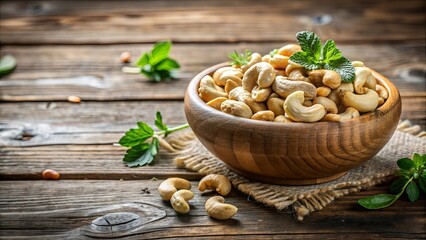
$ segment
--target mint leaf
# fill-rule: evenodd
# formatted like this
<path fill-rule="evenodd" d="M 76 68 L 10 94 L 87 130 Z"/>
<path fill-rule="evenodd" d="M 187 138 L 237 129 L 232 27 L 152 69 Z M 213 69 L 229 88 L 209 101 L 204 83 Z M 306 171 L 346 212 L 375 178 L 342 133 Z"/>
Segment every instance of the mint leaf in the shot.
<path fill-rule="evenodd" d="M 414 163 L 416 167 L 420 167 L 420 166 L 424 165 L 423 160 L 421 155 L 417 153 L 414 153 L 413 155 L 413 159 L 412 157 Z"/>
<path fill-rule="evenodd" d="M 415 182 L 413 181 L 411 181 L 408 185 L 406 189 L 406 192 L 410 201 L 412 202 L 416 201 L 419 197 L 419 190 Z"/>
<path fill-rule="evenodd" d="M 171 45 L 172 45 L 170 41 L 167 41 L 163 42 L 157 42 L 154 46 L 151 52 L 152 59 L 151 57 L 150 62 L 151 65 L 155 65 L 161 61 L 167 58 L 171 49 Z"/>
<path fill-rule="evenodd" d="M 419 180 L 419 186 L 421 190 L 425 193 L 426 193 L 426 178 L 424 177 L 420 177 Z"/>
<path fill-rule="evenodd" d="M 148 64 L 149 64 L 150 60 L 150 58 L 148 54 L 147 53 L 143 53 L 136 63 L 135 65 L 138 66 L 142 67 Z"/>
<path fill-rule="evenodd" d="M 322 49 L 322 57 L 323 61 L 330 64 L 330 62 L 338 60 L 343 57 L 339 49 L 337 49 L 334 41 L 332 40 L 327 40 Z"/>
<path fill-rule="evenodd" d="M 125 135 L 119 140 L 119 144 L 123 146 L 130 147 L 132 147 L 138 145 L 142 143 L 149 138 L 153 136 L 154 132 L 152 128 L 148 125 L 147 124 L 142 122 L 138 122 L 137 124 L 139 128 L 135 129 L 131 129 L 125 133 Z"/>
<path fill-rule="evenodd" d="M 300 46 L 301 46 L 302 51 L 304 52 L 311 58 L 318 60 L 320 59 L 321 51 L 322 48 L 320 39 L 315 33 L 306 31 L 296 33 L 296 37 Z"/>
<path fill-rule="evenodd" d="M 180 66 L 175 60 L 168 58 L 166 58 L 162 60 L 156 65 L 156 69 L 159 70 L 165 70 L 169 71 L 174 69 L 178 69 Z"/>
<path fill-rule="evenodd" d="M 312 58 L 305 52 L 295 52 L 290 58 L 291 61 L 295 63 L 300 65 L 309 70 L 312 70 L 321 68 L 321 65 L 320 65 Z"/>
<path fill-rule="evenodd" d="M 397 165 L 400 166 L 398 167 L 404 170 L 409 170 L 416 165 L 414 163 L 411 159 L 407 158 L 402 158 L 397 161 Z"/>
<path fill-rule="evenodd" d="M 2 57 L 1 56 L 0 63 L 0 76 L 6 75 L 7 74 L 11 72 L 16 66 L 16 59 L 11 55 L 6 55 Z"/>
<path fill-rule="evenodd" d="M 324 65 L 324 68 L 330 70 L 336 71 L 341 76 L 341 80 L 348 83 L 352 82 L 355 78 L 355 70 L 352 64 L 347 58 L 341 57 L 340 59 L 327 61 Z"/>
<path fill-rule="evenodd" d="M 251 57 L 252 53 L 250 50 L 245 50 L 245 52 L 240 54 L 236 51 L 235 51 L 232 53 L 228 54 L 228 57 L 233 60 L 230 63 L 230 64 L 240 66 L 246 65 L 249 61 Z"/>
<path fill-rule="evenodd" d="M 393 194 L 397 194 L 401 192 L 403 188 L 407 181 L 407 179 L 403 178 L 399 178 L 397 179 L 391 184 L 390 188 L 390 192 Z"/>
<path fill-rule="evenodd" d="M 362 206 L 368 209 L 379 209 L 387 207 L 391 205 L 397 200 L 399 196 L 398 195 L 384 194 L 379 194 L 377 195 L 369 196 L 358 200 L 358 203 Z"/>

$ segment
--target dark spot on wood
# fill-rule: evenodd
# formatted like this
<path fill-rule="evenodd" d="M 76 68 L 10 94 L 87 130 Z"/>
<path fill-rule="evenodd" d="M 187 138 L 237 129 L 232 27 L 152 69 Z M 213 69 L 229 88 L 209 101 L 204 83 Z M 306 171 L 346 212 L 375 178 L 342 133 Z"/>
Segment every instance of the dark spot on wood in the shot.
<path fill-rule="evenodd" d="M 34 2 L 36 3 L 30 3 L 28 4 L 26 9 L 28 13 L 36 15 L 42 14 L 44 12 L 44 8 L 43 4 L 39 2 Z"/>
<path fill-rule="evenodd" d="M 319 25 L 326 25 L 332 22 L 333 19 L 331 15 L 325 14 L 321 15 L 314 16 L 312 20 L 314 24 Z"/>
<path fill-rule="evenodd" d="M 416 83 L 425 83 L 426 81 L 426 65 L 415 65 L 417 66 L 412 66 L 407 68 L 401 69 L 397 69 L 399 77 L 405 81 L 407 82 Z"/>
<path fill-rule="evenodd" d="M 118 225 L 127 224 L 140 218 L 140 216 L 136 214 L 128 212 L 119 212 L 117 213 L 111 213 L 98 218 L 92 221 L 92 224 L 99 226 L 113 226 Z"/>
<path fill-rule="evenodd" d="M 141 189 L 142 193 L 149 194 L 150 194 L 150 192 L 148 188 L 146 187 Z"/>

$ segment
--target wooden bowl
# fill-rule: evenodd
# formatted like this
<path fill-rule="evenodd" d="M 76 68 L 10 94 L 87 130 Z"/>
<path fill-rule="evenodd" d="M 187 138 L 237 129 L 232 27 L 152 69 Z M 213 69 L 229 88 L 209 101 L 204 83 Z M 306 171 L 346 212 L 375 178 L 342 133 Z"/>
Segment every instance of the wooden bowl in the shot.
<path fill-rule="evenodd" d="M 276 184 L 297 185 L 303 185 L 316 184 L 333 180 L 342 176 L 349 170 L 359 165 L 376 155 L 390 139 L 396 128 L 401 114 L 401 102 L 398 90 L 388 79 L 376 72 L 372 71 L 377 81 L 385 87 L 389 93 L 389 97 L 385 103 L 374 111 L 356 118 L 339 122 L 291 123 L 278 123 L 252 120 L 233 116 L 222 112 L 208 106 L 198 97 L 198 89 L 201 78 L 228 64 L 226 62 L 206 69 L 193 78 L 187 89 L 185 97 L 185 112 L 187 120 L 191 128 L 203 145 L 213 154 L 221 160 L 233 171 L 243 176 L 253 180 Z"/>

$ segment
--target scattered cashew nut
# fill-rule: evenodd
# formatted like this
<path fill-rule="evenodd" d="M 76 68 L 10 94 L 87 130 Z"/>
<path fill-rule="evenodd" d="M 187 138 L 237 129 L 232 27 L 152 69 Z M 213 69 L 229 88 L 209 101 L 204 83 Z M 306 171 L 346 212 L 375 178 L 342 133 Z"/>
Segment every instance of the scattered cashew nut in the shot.
<path fill-rule="evenodd" d="M 237 213 L 238 209 L 238 208 L 230 204 L 225 204 L 225 199 L 221 196 L 215 196 L 208 199 L 205 204 L 205 208 L 208 215 L 213 218 L 220 220 L 224 220 L 228 219 L 232 217 Z"/>
<path fill-rule="evenodd" d="M 201 179 L 198 186 L 198 189 L 202 192 L 206 190 L 213 190 L 220 194 L 220 195 L 224 196 L 228 195 L 232 188 L 232 186 L 229 180 L 226 176 L 217 174 L 209 174 Z"/>
<path fill-rule="evenodd" d="M 188 201 L 194 197 L 194 193 L 188 190 L 179 190 L 173 194 L 170 200 L 170 202 L 174 210 L 179 213 L 184 214 L 188 213 L 190 211 L 190 207 L 188 203 L 186 202 Z"/>
<path fill-rule="evenodd" d="M 296 91 L 289 95 L 286 99 L 284 103 L 284 109 L 289 118 L 295 121 L 302 122 L 315 122 L 320 120 L 326 115 L 326 111 L 323 105 L 319 104 L 315 104 L 310 107 L 306 107 L 302 105 L 305 100 L 303 91 Z"/>
<path fill-rule="evenodd" d="M 184 179 L 180 178 L 168 178 L 159 185 L 158 190 L 162 199 L 167 201 L 171 199 L 172 195 L 176 192 L 181 189 L 185 189 L 187 190 L 191 189 L 191 185 L 190 182 Z"/>

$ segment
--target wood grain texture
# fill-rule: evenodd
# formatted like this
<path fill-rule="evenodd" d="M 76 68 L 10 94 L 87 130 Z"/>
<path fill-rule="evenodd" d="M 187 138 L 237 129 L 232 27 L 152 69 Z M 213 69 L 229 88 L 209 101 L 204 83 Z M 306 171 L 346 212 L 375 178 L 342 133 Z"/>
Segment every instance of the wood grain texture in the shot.
<path fill-rule="evenodd" d="M 150 100 L 157 99 L 182 100 L 186 87 L 191 79 L 202 70 L 217 63 L 227 61 L 227 54 L 235 50 L 241 51 L 248 49 L 265 54 L 272 49 L 281 47 L 285 42 L 280 43 L 251 43 L 229 44 L 175 44 L 171 55 L 178 60 L 182 67 L 177 80 L 158 84 L 149 82 L 140 74 L 125 74 L 120 71 L 123 65 L 119 60 L 120 53 L 124 51 L 130 51 L 135 62 L 141 51 L 146 51 L 151 48 L 151 44 L 133 45 L 94 46 L 11 46 L 7 45 L 2 47 L 2 54 L 13 54 L 17 59 L 18 65 L 12 74 L 0 78 L 0 100 L 7 101 L 66 101 L 67 96 L 74 95 L 81 97 L 83 101 L 92 100 L 102 101 L 115 100 Z M 425 49 L 423 43 L 371 45 L 367 44 L 355 45 L 348 45 L 337 42 L 338 46 L 347 57 L 353 60 L 362 60 L 368 66 L 376 70 L 393 81 L 404 97 L 425 99 L 426 81 L 425 77 L 426 67 Z M 294 37 L 291 42 L 295 41 Z"/>
<path fill-rule="evenodd" d="M 189 125 L 200 141 L 210 152 L 220 159 L 234 171 L 241 175 L 253 180 L 276 184 L 303 185 L 320 183 L 330 181 L 340 177 L 347 171 L 357 166 L 376 155 L 390 139 L 396 128 L 401 114 L 401 102 L 398 90 L 388 79 L 373 70 L 373 75 L 379 83 L 387 89 L 389 97 L 384 104 L 372 112 L 349 120 L 338 122 L 292 123 L 273 123 L 265 121 L 256 121 L 227 114 L 210 107 L 198 96 L 198 89 L 202 78 L 227 65 L 225 63 L 216 65 L 205 70 L 196 76 L 189 84 L 185 97 L 185 112 Z"/>
<path fill-rule="evenodd" d="M 426 237 L 426 231 L 423 227 L 426 223 L 426 205 L 424 196 L 418 202 L 412 203 L 403 198 L 390 207 L 379 211 L 364 210 L 356 204 L 356 200 L 367 195 L 385 192 L 388 186 L 376 187 L 367 192 L 356 193 L 337 200 L 317 214 L 312 215 L 302 223 L 295 222 L 291 213 L 284 211 L 280 212 L 261 205 L 235 190 L 231 192 L 226 201 L 237 206 L 239 210 L 233 219 L 225 221 L 219 221 L 209 218 L 204 210 L 204 203 L 213 193 L 201 194 L 196 188 L 198 182 L 191 182 L 196 197 L 190 201 L 192 211 L 186 215 L 181 215 L 174 212 L 169 203 L 162 200 L 156 190 L 160 182 L 147 180 L 137 181 L 85 181 L 61 180 L 59 181 L 0 181 L 0 222 L 0 237 L 7 239 L 19 238 L 44 239 L 55 239 L 67 237 L 85 239 L 80 229 L 99 217 L 109 213 L 128 211 L 141 214 L 137 207 L 147 203 L 167 213 L 166 217 L 144 225 L 144 228 L 132 233 L 127 239 L 180 239 L 188 237 L 206 239 L 204 238 L 269 239 L 275 237 L 281 239 L 318 239 L 318 237 L 331 239 L 346 238 L 413 238 L 420 239 Z M 140 191 L 145 187 L 149 189 L 149 194 Z M 56 222 L 52 228 L 52 220 Z"/>
<path fill-rule="evenodd" d="M 310 0 L 281 2 L 273 0 L 259 2 L 254 0 L 221 1 L 184 1 L 172 1 L 167 3 L 154 1 L 131 1 L 109 2 L 86 1 L 76 4 L 66 1 L 15 1 L 1 2 L 1 26 L 2 32 L 0 39 L 1 44 L 78 44 L 87 43 L 91 44 L 132 43 L 154 42 L 160 39 L 170 39 L 176 42 L 204 42 L 293 41 L 295 33 L 303 29 L 315 31 L 323 38 L 332 38 L 338 42 L 346 41 L 357 42 L 384 42 L 418 40 L 423 41 L 426 34 L 418 29 L 424 27 L 426 3 L 422 0 L 400 1 L 381 0 L 372 2 L 365 0 L 353 2 L 327 0 L 320 3 Z"/>

